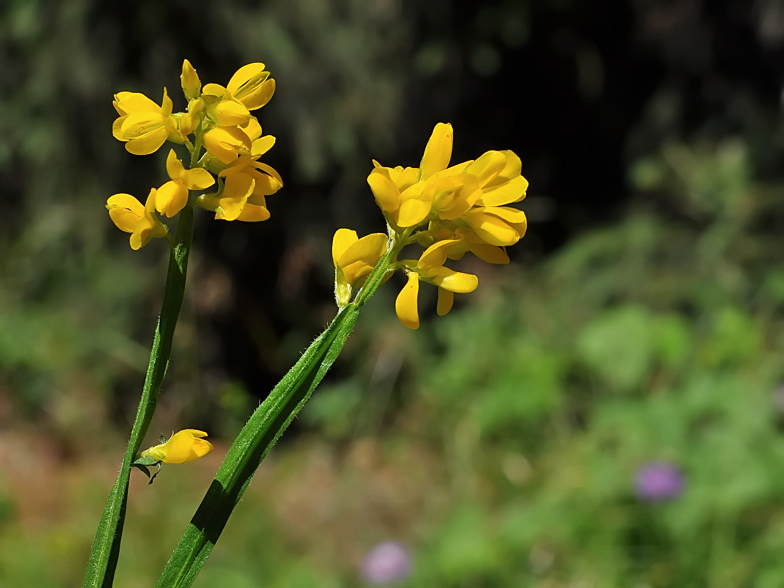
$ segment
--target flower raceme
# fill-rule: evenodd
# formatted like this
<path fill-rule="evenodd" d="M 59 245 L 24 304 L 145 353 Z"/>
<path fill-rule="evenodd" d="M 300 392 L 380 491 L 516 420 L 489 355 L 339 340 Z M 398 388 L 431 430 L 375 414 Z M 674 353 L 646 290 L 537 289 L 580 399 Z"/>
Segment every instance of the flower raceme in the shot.
<path fill-rule="evenodd" d="M 213 451 L 213 445 L 205 439 L 207 433 L 193 429 L 186 429 L 177 432 L 167 441 L 143 451 L 139 456 L 151 458 L 159 462 L 175 464 L 187 463 L 203 457 Z"/>
<path fill-rule="evenodd" d="M 156 212 L 168 218 L 174 217 L 186 206 L 199 206 L 215 213 L 215 219 L 255 222 L 269 219 L 266 197 L 277 192 L 284 184 L 276 169 L 258 160 L 275 144 L 275 137 L 263 134 L 258 120 L 250 113 L 268 103 L 275 91 L 275 81 L 261 62 L 244 65 L 231 78 L 226 87 L 211 82 L 203 86 L 197 73 L 189 61 L 185 59 L 180 78 L 182 89 L 188 103 L 186 112 L 173 112 L 173 103 L 164 87 L 161 105 L 140 93 L 120 92 L 115 95 L 113 104 L 119 116 L 113 124 L 113 135 L 125 144 L 126 150 L 135 155 L 153 154 L 167 141 L 184 146 L 189 152 L 192 169 L 187 169 L 172 148 L 166 160 L 166 169 L 170 180 L 152 192 L 145 207 L 129 194 L 114 194 L 107 203 L 111 219 L 121 230 L 132 233 L 131 245 L 135 250 L 145 245 L 154 237 L 165 237 L 169 232 L 156 216 Z M 216 191 L 191 198 L 190 193 L 205 190 L 217 184 Z"/>
<path fill-rule="evenodd" d="M 468 252 L 489 263 L 502 264 L 510 261 L 505 248 L 516 243 L 524 236 L 527 226 L 525 213 L 509 205 L 525 199 L 528 182 L 521 174 L 522 165 L 519 157 L 512 151 L 488 151 L 478 158 L 450 166 L 453 142 L 453 127 L 447 123 L 437 123 L 425 148 L 419 168 L 403 167 L 384 167 L 374 160 L 374 167 L 367 180 L 373 194 L 387 221 L 390 239 L 389 248 L 397 253 L 405 246 L 417 242 L 426 248 L 418 260 L 389 260 L 389 270 L 402 269 L 407 275 L 407 282 L 396 301 L 396 314 L 405 326 L 415 329 L 419 326 L 418 303 L 419 282 L 423 281 L 438 286 L 437 314 L 446 315 L 452 307 L 455 293 L 471 293 L 478 285 L 478 277 L 456 271 L 444 266 L 447 259 L 460 259 Z M 350 297 L 352 284 L 345 275 L 346 260 L 335 253 L 335 242 L 342 242 L 351 231 L 340 229 L 333 240 L 333 259 L 336 270 L 335 290 L 339 306 L 345 305 Z M 373 271 L 362 265 L 362 277 Z M 364 258 L 366 266 L 379 255 Z"/>

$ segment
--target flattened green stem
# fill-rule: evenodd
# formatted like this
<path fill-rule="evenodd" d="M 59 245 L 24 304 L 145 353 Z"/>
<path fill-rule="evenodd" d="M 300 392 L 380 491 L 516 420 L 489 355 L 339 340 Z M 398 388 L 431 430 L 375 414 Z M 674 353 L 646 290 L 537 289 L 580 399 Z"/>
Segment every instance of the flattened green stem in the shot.
<path fill-rule="evenodd" d="M 112 586 L 120 548 L 132 462 L 136 456 L 153 417 L 161 385 L 168 366 L 176 324 L 183 302 L 189 254 L 192 240 L 194 212 L 192 206 L 186 206 L 180 214 L 174 246 L 171 250 L 167 279 L 164 291 L 161 314 L 156 328 L 147 372 L 140 402 L 120 472 L 110 493 L 94 539 L 83 588 L 107 588 Z"/>
<path fill-rule="evenodd" d="M 361 308 L 379 287 L 392 263 L 405 245 L 414 229 L 407 229 L 400 234 L 393 231 L 387 251 L 371 273 L 354 301 L 340 310 L 331 324 L 311 345 L 265 400 L 254 412 L 230 448 L 223 463 L 158 581 L 158 588 L 188 588 L 192 585 L 220 536 L 233 510 L 245 491 L 257 469 L 272 447 L 299 412 L 336 359 L 353 329 Z"/>
<path fill-rule="evenodd" d="M 359 309 L 352 303 L 341 310 L 331 324 L 312 344 L 253 414 L 230 448 L 225 459 L 160 578 L 157 587 L 182 588 L 191 586 L 212 550 L 236 505 L 239 501 L 260 464 L 275 443 L 301 409 L 341 351 L 357 320 Z"/>
<path fill-rule="evenodd" d="M 366 280 L 363 286 L 355 298 L 354 304 L 360 309 L 376 291 L 383 281 L 388 271 L 407 242 L 414 230 L 414 227 L 403 230 L 400 234 L 390 229 L 390 237 L 387 251 Z"/>

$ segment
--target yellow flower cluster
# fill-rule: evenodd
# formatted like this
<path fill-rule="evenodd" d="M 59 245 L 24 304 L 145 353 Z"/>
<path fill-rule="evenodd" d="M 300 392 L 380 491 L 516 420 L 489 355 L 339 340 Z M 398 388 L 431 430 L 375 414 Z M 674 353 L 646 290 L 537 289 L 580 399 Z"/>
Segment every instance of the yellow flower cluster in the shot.
<path fill-rule="evenodd" d="M 173 104 L 165 88 L 160 106 L 142 93 L 120 92 L 115 95 L 113 104 L 119 116 L 114 122 L 112 130 L 114 137 L 123 142 L 127 151 L 137 155 L 153 154 L 167 141 L 186 147 L 190 155 L 191 169 L 186 169 L 173 148 L 168 154 L 166 165 L 169 181 L 150 192 L 144 205 L 132 195 L 123 193 L 111 196 L 107 202 L 110 217 L 117 227 L 131 234 L 130 245 L 135 250 L 145 245 L 154 237 L 168 237 L 168 230 L 158 217 L 159 213 L 170 219 L 191 203 L 215 213 L 215 219 L 249 221 L 263 221 L 270 217 L 265 198 L 279 190 L 283 183 L 278 171 L 258 160 L 275 144 L 275 137 L 263 134 L 258 119 L 250 113 L 267 104 L 275 92 L 275 81 L 261 62 L 244 65 L 231 78 L 227 86 L 211 83 L 202 87 L 200 79 L 189 61 L 185 60 L 182 68 L 181 85 L 188 104 L 186 112 L 173 113 Z M 205 190 L 217 184 L 216 191 L 189 200 L 189 192 Z"/>
<path fill-rule="evenodd" d="M 509 261 L 505 247 L 516 243 L 526 232 L 527 222 L 523 211 L 506 205 L 524 200 L 528 183 L 521 173 L 521 160 L 511 151 L 488 151 L 477 159 L 450 166 L 454 130 L 450 124 L 438 123 L 428 142 L 419 168 L 383 167 L 376 160 L 367 181 L 387 221 L 390 236 L 375 234 L 360 238 L 347 228 L 338 230 L 333 240 L 333 260 L 336 272 L 335 293 L 338 306 L 345 306 L 350 301 L 352 289 L 359 287 L 394 243 L 405 245 L 417 242 L 426 249 L 417 260 L 392 261 L 389 269 L 402 269 L 409 278 L 396 300 L 396 315 L 405 326 L 414 329 L 419 327 L 418 302 L 419 282 L 423 281 L 438 286 L 437 313 L 443 317 L 452 307 L 455 293 L 471 293 L 479 284 L 475 275 L 455 271 L 444 265 L 447 259 L 459 260 L 468 251 L 488 263 L 503 264 Z M 425 230 L 414 231 L 426 224 Z"/>

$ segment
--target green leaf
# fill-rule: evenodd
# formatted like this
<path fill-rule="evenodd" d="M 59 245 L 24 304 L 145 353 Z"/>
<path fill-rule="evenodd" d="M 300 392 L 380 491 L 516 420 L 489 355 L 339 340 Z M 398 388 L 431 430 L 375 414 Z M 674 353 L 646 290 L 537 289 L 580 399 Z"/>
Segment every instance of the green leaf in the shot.
<path fill-rule="evenodd" d="M 161 313 L 155 333 L 148 368 L 136 417 L 119 475 L 111 491 L 98 526 L 88 562 L 83 588 L 108 588 L 112 586 L 120 548 L 132 465 L 152 419 L 163 379 L 165 375 L 171 353 L 174 332 L 183 301 L 187 272 L 187 267 L 193 231 L 193 208 L 188 206 L 181 211 L 175 240 L 176 244 L 170 256 L 166 285 L 164 291 Z"/>

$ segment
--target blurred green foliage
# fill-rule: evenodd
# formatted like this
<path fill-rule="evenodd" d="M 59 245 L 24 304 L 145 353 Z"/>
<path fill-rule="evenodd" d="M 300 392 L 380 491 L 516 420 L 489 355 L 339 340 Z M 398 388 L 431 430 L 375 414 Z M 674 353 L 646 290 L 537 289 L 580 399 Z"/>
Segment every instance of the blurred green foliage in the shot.
<path fill-rule="evenodd" d="M 135 3 L 111 8 L 95 1 L 19 1 L 2 6 L 0 35 L 0 165 L 0 584 L 17 587 L 79 586 L 99 513 L 116 471 L 147 358 L 166 263 L 159 251 L 130 252 L 101 205 L 112 192 L 143 193 L 161 177 L 163 160 L 130 158 L 110 136 L 110 96 L 122 88 L 157 95 L 175 83 L 182 57 L 190 58 L 204 79 L 223 81 L 243 62 L 265 59 L 279 82 L 278 94 L 263 114 L 264 130 L 279 137 L 271 162 L 285 172 L 286 195 L 271 204 L 274 221 L 252 228 L 203 223 L 175 353 L 151 440 L 178 427 L 209 425 L 219 450 L 188 468 L 167 467 L 152 487 L 135 478 L 117 586 L 151 586 L 220 462 L 222 445 L 238 430 L 266 387 L 252 377 L 279 373 L 330 315 L 328 238 L 339 224 L 381 229 L 364 181 L 371 157 L 411 165 L 435 120 L 461 121 L 456 149 L 520 147 L 533 188 L 525 208 L 533 221 L 519 261 L 505 268 L 479 268 L 481 287 L 447 318 L 426 317 L 419 332 L 407 333 L 393 318 L 394 280 L 368 306 L 332 383 L 319 391 L 252 485 L 196 585 L 285 588 L 362 586 L 358 567 L 371 545 L 392 538 L 409 545 L 415 569 L 404 587 L 776 587 L 784 585 L 784 372 L 784 258 L 779 91 L 765 61 L 747 57 L 732 18 L 717 24 L 694 2 L 619 2 L 603 11 L 586 3 L 504 1 L 468 7 L 468 3 L 314 2 Z M 681 497 L 665 504 L 642 504 L 634 494 L 634 472 L 649 461 L 670 461 L 683 469 L 687 484 Z M 621 68 L 627 47 L 599 26 L 608 13 L 625 20 L 645 50 Z M 607 131 L 624 147 L 623 177 L 602 176 L 592 156 L 608 152 Z M 759 2 L 759 43 L 775 49 L 782 41 L 768 17 L 774 2 Z M 567 225 L 575 237 L 549 257 L 538 256 L 551 231 Z M 519 95 L 508 81 L 520 76 L 527 85 Z M 545 222 L 554 198 L 557 223 Z M 625 74 L 640 69 L 646 84 Z M 598 30 L 592 38 L 576 22 Z"/>

